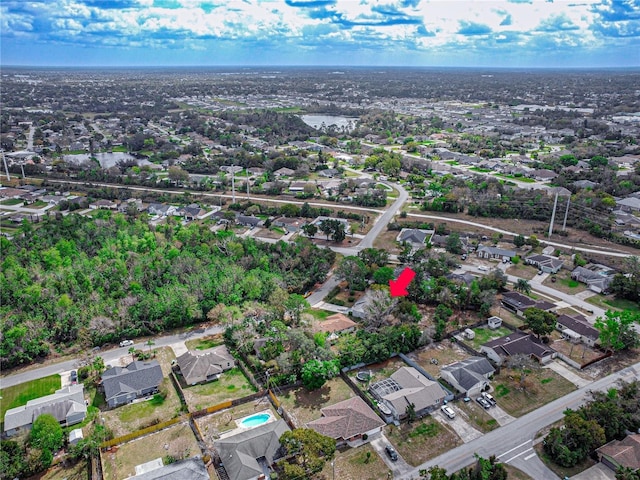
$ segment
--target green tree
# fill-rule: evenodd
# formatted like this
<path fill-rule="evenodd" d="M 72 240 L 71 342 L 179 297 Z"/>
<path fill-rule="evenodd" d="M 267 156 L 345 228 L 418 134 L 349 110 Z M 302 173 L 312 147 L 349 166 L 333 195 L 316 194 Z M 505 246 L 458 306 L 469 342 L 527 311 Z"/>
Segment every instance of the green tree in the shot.
<path fill-rule="evenodd" d="M 525 245 L 526 241 L 525 237 L 522 235 L 516 235 L 513 242 L 516 247 L 520 248 Z"/>
<path fill-rule="evenodd" d="M 302 295 L 296 294 L 291 294 L 288 298 L 285 303 L 285 307 L 286 311 L 290 316 L 292 325 L 296 326 L 299 325 L 302 312 L 304 309 L 309 308 L 309 304 L 306 299 Z"/>
<path fill-rule="evenodd" d="M 603 347 L 617 352 L 618 351 L 634 348 L 640 345 L 640 338 L 638 333 L 634 327 L 634 323 L 640 323 L 640 312 L 634 312 L 630 310 L 622 311 L 613 311 L 609 310 L 605 313 L 605 317 L 598 317 L 593 326 L 600 331 L 600 342 Z"/>
<path fill-rule="evenodd" d="M 531 292 L 531 287 L 529 283 L 526 279 L 523 279 L 519 278 L 516 283 L 514 287 L 515 290 L 523 293 L 528 294 Z"/>
<path fill-rule="evenodd" d="M 315 224 L 309 223 L 307 224 L 306 224 L 302 227 L 302 231 L 309 237 L 311 237 L 315 236 L 318 231 L 318 227 Z"/>
<path fill-rule="evenodd" d="M 59 450 L 64 445 L 64 434 L 62 428 L 53 415 L 47 414 L 41 414 L 33 423 L 29 438 L 29 442 L 31 447 L 41 451 L 41 463 L 44 468 L 49 468 L 53 459 L 53 454 Z"/>
<path fill-rule="evenodd" d="M 358 252 L 357 256 L 363 261 L 368 268 L 381 267 L 385 266 L 388 262 L 389 257 L 389 253 L 383 249 L 370 248 L 366 248 Z"/>
<path fill-rule="evenodd" d="M 278 478 L 285 480 L 298 480 L 302 478 L 312 478 L 314 475 L 322 470 L 326 462 L 332 460 L 334 456 L 336 448 L 336 443 L 334 439 L 322 435 L 311 429 L 302 429 L 298 428 L 284 433 L 280 438 L 280 443 L 282 447 L 284 458 L 277 463 L 282 470 Z"/>
<path fill-rule="evenodd" d="M 640 480 L 640 469 L 634 469 L 630 467 L 621 467 L 616 471 L 615 476 L 616 480 Z"/>
<path fill-rule="evenodd" d="M 579 412 L 568 410 L 565 414 L 565 423 L 564 428 L 553 427 L 544 441 L 544 449 L 549 455 L 553 461 L 564 467 L 571 467 L 583 460 L 596 448 L 604 444 L 606 441 L 604 430 L 595 420 L 585 420 Z"/>
<path fill-rule="evenodd" d="M 342 259 L 336 271 L 337 277 L 346 280 L 350 290 L 364 290 L 366 286 L 367 273 L 367 269 L 363 261 L 359 258 L 355 256 L 347 256 Z"/>
<path fill-rule="evenodd" d="M 179 185 L 189 180 L 189 173 L 178 166 L 171 166 L 168 170 L 168 178 L 178 186 Z"/>
<path fill-rule="evenodd" d="M 557 321 L 557 317 L 552 313 L 533 307 L 525 310 L 524 314 L 526 325 L 539 339 L 541 335 L 546 335 L 552 332 L 556 325 Z"/>
<path fill-rule="evenodd" d="M 462 243 L 460 237 L 459 233 L 454 232 L 449 235 L 446 240 L 445 249 L 449 252 L 457 255 L 462 253 L 463 251 Z"/>
<path fill-rule="evenodd" d="M 381 267 L 376 270 L 373 275 L 373 279 L 375 283 L 382 285 L 388 285 L 390 280 L 394 279 L 394 269 L 390 267 Z"/>
<path fill-rule="evenodd" d="M 338 373 L 338 367 L 335 361 L 322 361 L 314 359 L 308 361 L 303 365 L 301 374 L 303 386 L 309 390 L 317 390 L 329 379 L 335 377 Z"/>

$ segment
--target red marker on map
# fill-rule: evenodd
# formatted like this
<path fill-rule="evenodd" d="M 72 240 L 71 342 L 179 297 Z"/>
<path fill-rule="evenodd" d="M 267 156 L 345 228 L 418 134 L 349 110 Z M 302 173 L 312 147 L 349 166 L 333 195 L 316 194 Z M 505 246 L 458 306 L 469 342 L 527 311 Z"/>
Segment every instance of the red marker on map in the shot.
<path fill-rule="evenodd" d="M 389 282 L 391 297 L 404 296 L 408 295 L 407 287 L 412 280 L 416 275 L 414 271 L 410 268 L 406 267 L 395 281 L 391 279 Z"/>

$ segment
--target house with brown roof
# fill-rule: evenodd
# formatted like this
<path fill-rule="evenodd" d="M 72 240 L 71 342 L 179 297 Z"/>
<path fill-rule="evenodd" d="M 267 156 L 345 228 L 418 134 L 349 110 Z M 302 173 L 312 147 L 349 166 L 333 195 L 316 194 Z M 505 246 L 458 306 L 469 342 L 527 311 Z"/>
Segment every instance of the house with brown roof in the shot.
<path fill-rule="evenodd" d="M 307 423 L 307 427 L 312 429 L 321 434 L 335 439 L 338 444 L 347 444 L 350 446 L 354 446 L 369 438 L 373 437 L 380 433 L 385 423 L 377 415 L 360 397 L 356 396 L 328 407 L 321 409 L 322 418 Z"/>
<path fill-rule="evenodd" d="M 218 379 L 222 373 L 234 367 L 235 363 L 234 357 L 230 354 L 225 346 L 221 346 L 199 351 L 189 351 L 177 357 L 176 361 L 182 375 L 188 385 L 194 385 L 200 383 L 204 383 Z"/>
<path fill-rule="evenodd" d="M 316 323 L 313 328 L 314 332 L 322 332 L 326 333 L 329 340 L 334 340 L 341 334 L 354 332 L 358 324 L 342 313 L 337 313 L 327 317 L 324 321 Z"/>
<path fill-rule="evenodd" d="M 615 471 L 622 467 L 634 469 L 640 469 L 640 434 L 627 435 L 623 440 L 614 440 L 597 449 L 596 452 L 600 461 L 605 465 Z"/>
<path fill-rule="evenodd" d="M 481 346 L 480 351 L 496 364 L 501 365 L 507 357 L 518 354 L 526 355 L 534 358 L 542 364 L 546 364 L 556 357 L 557 353 L 532 335 L 517 331 L 506 336 L 487 342 Z"/>

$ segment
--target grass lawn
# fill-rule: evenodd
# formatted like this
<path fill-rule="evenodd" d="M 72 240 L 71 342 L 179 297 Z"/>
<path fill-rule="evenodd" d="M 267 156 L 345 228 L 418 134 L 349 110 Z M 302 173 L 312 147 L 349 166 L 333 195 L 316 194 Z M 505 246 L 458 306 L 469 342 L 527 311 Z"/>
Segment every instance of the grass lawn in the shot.
<path fill-rule="evenodd" d="M 510 465 L 506 464 L 505 467 L 507 471 L 509 480 L 534 480 L 534 479 L 525 473 L 518 469 Z"/>
<path fill-rule="evenodd" d="M 570 272 L 561 269 L 556 275 L 550 275 L 543 281 L 543 285 L 553 288 L 561 292 L 569 294 L 576 294 L 586 290 L 586 286 L 570 277 Z M 552 282 L 552 277 L 556 277 L 556 282 Z"/>
<path fill-rule="evenodd" d="M 507 274 L 519 277 L 528 280 L 530 280 L 536 276 L 537 271 L 534 267 L 527 265 L 522 264 L 518 263 L 520 264 L 515 264 L 508 267 L 506 271 Z"/>
<path fill-rule="evenodd" d="M 627 300 L 622 299 L 618 299 L 613 296 L 604 296 L 599 294 L 590 297 L 586 299 L 587 302 L 606 310 L 612 310 L 619 311 L 624 310 L 639 311 L 640 307 L 637 303 Z"/>
<path fill-rule="evenodd" d="M 482 345 L 492 340 L 506 336 L 512 333 L 512 331 L 505 327 L 501 327 L 497 329 L 493 330 L 487 328 L 479 327 L 472 330 L 475 332 L 475 337 L 471 340 L 465 339 L 465 342 L 471 344 L 475 350 L 479 350 Z"/>
<path fill-rule="evenodd" d="M 385 433 L 387 437 L 397 450 L 400 455 L 412 466 L 416 466 L 462 444 L 462 440 L 448 427 L 438 422 L 430 416 L 424 418 L 411 424 L 403 423 L 399 428 L 389 424 L 385 429 Z"/>
<path fill-rule="evenodd" d="M 0 421 L 4 421 L 5 412 L 9 409 L 24 405 L 30 400 L 52 394 L 57 390 L 61 388 L 61 378 L 59 374 L 55 374 L 28 382 L 23 383 L 0 390 Z"/>
<path fill-rule="evenodd" d="M 102 453 L 103 476 L 105 480 L 117 480 L 135 475 L 135 466 L 159 458 L 170 456 L 176 459 L 185 458 L 202 454 L 194 435 L 186 421 L 171 427 L 124 444 Z"/>
<path fill-rule="evenodd" d="M 184 396 L 190 411 L 198 410 L 219 404 L 230 399 L 239 398 L 252 394 L 255 390 L 239 368 L 235 368 L 223 373 L 219 379 L 208 383 L 188 387 L 183 389 Z"/>
<path fill-rule="evenodd" d="M 494 377 L 493 383 L 495 390 L 495 396 L 500 406 L 508 413 L 515 417 L 519 417 L 571 392 L 576 388 L 573 384 L 550 369 L 544 369 L 538 368 L 528 372 L 525 379 L 526 390 L 521 390 L 520 379 L 520 371 L 503 368 L 500 374 Z"/>
<path fill-rule="evenodd" d="M 24 203 L 24 200 L 16 198 L 9 198 L 11 199 L 7 199 L 0 202 L 1 205 L 6 205 L 10 206 L 22 204 Z"/>
<path fill-rule="evenodd" d="M 313 308 L 308 308 L 303 311 L 303 314 L 307 314 L 311 316 L 315 319 L 319 321 L 324 321 L 329 316 L 334 314 L 336 312 L 333 312 L 325 310 Z"/>
<path fill-rule="evenodd" d="M 189 350 L 204 350 L 222 345 L 224 344 L 224 340 L 222 334 L 215 334 L 203 338 L 192 340 L 188 340 L 184 343 Z"/>
<path fill-rule="evenodd" d="M 386 480 L 390 471 L 373 448 L 368 444 L 355 448 L 350 448 L 343 451 L 336 451 L 333 468 L 330 462 L 326 462 L 322 471 L 319 475 L 319 478 L 349 480 Z"/>
<path fill-rule="evenodd" d="M 31 209 L 35 210 L 37 209 L 41 209 L 49 205 L 48 203 L 40 200 L 37 201 L 29 205 L 24 207 L 26 209 Z"/>
<path fill-rule="evenodd" d="M 383 249 L 387 251 L 392 254 L 395 253 L 400 253 L 396 239 L 400 231 L 391 231 L 387 230 L 382 232 L 375 238 L 374 243 L 375 248 Z"/>
<path fill-rule="evenodd" d="M 88 477 L 88 463 L 82 460 L 74 464 L 66 467 L 58 466 L 51 468 L 41 476 L 37 477 L 40 480 L 86 480 Z"/>
<path fill-rule="evenodd" d="M 470 402 L 458 401 L 454 404 L 464 413 L 465 420 L 472 426 L 484 433 L 488 432 L 500 426 L 494 418 L 472 398 Z"/>
<path fill-rule="evenodd" d="M 319 390 L 309 391 L 303 387 L 287 391 L 277 397 L 281 401 L 284 409 L 292 418 L 295 424 L 299 428 L 303 428 L 307 422 L 320 418 L 321 414 L 320 409 L 350 398 L 357 395 L 340 377 L 336 377 L 326 382 Z"/>

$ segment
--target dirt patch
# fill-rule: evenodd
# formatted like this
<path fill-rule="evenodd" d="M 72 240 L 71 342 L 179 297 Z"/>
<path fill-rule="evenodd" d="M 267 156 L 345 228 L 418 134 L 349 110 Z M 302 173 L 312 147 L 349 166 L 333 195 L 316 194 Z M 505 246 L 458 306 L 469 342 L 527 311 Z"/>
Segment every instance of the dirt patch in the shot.
<path fill-rule="evenodd" d="M 440 373 L 440 369 L 444 366 L 469 358 L 470 355 L 457 344 L 445 341 L 445 342 L 433 343 L 407 355 L 411 358 L 426 371 L 435 378 L 439 377 Z"/>
<path fill-rule="evenodd" d="M 359 480 L 383 480 L 388 479 L 390 471 L 371 445 L 367 444 L 356 448 L 349 448 L 343 451 L 337 451 L 332 466 L 332 462 L 326 462 L 324 468 L 318 477 L 326 479 Z"/>
<path fill-rule="evenodd" d="M 640 361 L 640 349 L 635 349 L 616 353 L 612 356 L 587 367 L 581 371 L 590 378 L 597 379 L 602 378 L 615 372 L 619 371 Z"/>
<path fill-rule="evenodd" d="M 584 343 L 576 344 L 563 339 L 560 339 L 555 341 L 550 345 L 552 349 L 561 353 L 567 357 L 581 365 L 585 364 L 603 355 L 603 352 L 591 348 Z"/>
<path fill-rule="evenodd" d="M 506 273 L 510 275 L 516 276 L 527 280 L 531 280 L 535 277 L 537 273 L 537 269 L 531 266 L 526 265 L 522 264 L 511 265 L 511 266 L 507 268 Z"/>
<path fill-rule="evenodd" d="M 177 460 L 201 454 L 195 437 L 187 421 L 174 426 L 110 449 L 102 453 L 103 474 L 105 480 L 117 480 L 135 475 L 135 466 L 160 458 Z"/>
<path fill-rule="evenodd" d="M 400 231 L 395 231 L 385 230 L 378 235 L 374 241 L 374 247 L 379 249 L 383 249 L 387 251 L 391 254 L 397 254 L 402 253 L 397 243 L 396 239 Z"/>
<path fill-rule="evenodd" d="M 411 465 L 415 467 L 426 461 L 454 448 L 462 444 L 462 440 L 448 426 L 441 424 L 429 416 L 421 420 L 417 421 L 410 425 L 405 423 L 398 427 L 391 425 L 385 426 L 385 435 L 394 446 L 400 455 Z"/>

